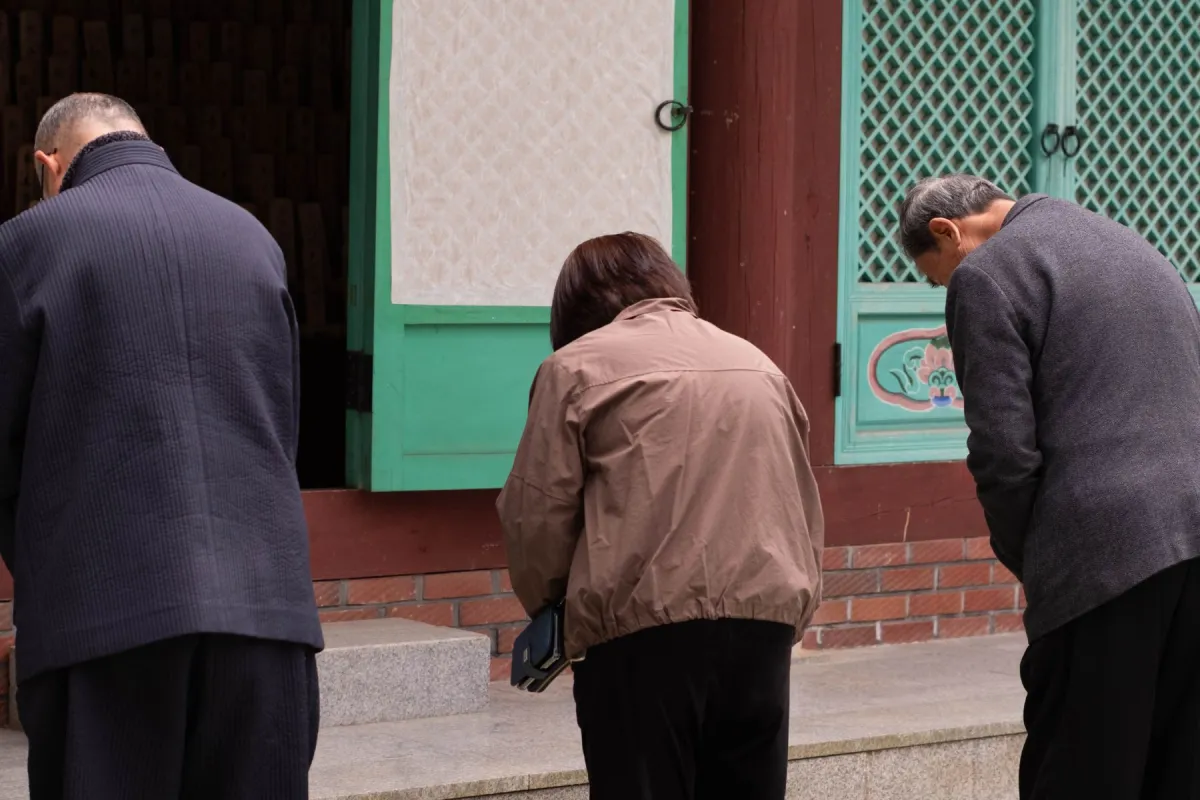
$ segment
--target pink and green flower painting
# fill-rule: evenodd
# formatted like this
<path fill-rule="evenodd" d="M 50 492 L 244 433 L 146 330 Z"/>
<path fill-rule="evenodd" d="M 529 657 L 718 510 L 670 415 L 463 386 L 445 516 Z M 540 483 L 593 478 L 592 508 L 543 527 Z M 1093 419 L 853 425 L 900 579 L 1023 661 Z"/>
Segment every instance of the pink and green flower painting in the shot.
<path fill-rule="evenodd" d="M 867 380 L 874 396 L 884 403 L 914 412 L 929 412 L 945 408 L 963 409 L 963 402 L 954 371 L 953 359 L 945 327 L 927 329 L 906 329 L 887 336 L 873 349 L 867 367 Z"/>

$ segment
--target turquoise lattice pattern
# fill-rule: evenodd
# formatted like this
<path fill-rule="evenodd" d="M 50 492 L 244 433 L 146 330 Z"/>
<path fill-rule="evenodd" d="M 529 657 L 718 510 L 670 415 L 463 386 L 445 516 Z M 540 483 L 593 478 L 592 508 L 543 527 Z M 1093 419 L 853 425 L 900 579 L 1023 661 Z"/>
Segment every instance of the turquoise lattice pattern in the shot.
<path fill-rule="evenodd" d="M 1077 115 L 1085 138 L 1077 158 L 1076 201 L 1135 229 L 1169 258 L 1188 282 L 1200 282 L 1200 150 L 1196 137 L 1200 124 L 1200 0 L 1178 0 L 1171 2 L 1115 0 L 1079 0 L 1077 50 Z"/>
<path fill-rule="evenodd" d="M 859 185 L 858 280 L 871 283 L 915 282 L 921 279 L 895 242 L 898 208 L 905 190 L 919 178 L 963 170 L 991 178 L 1009 192 L 1022 193 L 1028 190 L 1030 159 L 1035 3 L 1029 0 L 864 0 L 862 23 L 860 165 Z"/>

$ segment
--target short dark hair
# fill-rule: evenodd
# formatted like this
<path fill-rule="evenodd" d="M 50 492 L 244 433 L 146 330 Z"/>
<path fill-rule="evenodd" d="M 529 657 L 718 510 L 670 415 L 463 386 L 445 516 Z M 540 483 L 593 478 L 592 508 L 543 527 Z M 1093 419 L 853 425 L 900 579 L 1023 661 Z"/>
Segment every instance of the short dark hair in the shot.
<path fill-rule="evenodd" d="M 984 212 L 994 201 L 1014 199 L 991 182 L 976 176 L 961 173 L 921 180 L 907 192 L 900 209 L 899 243 L 907 255 L 914 259 L 936 247 L 929 225 L 934 218 L 959 219 Z"/>
<path fill-rule="evenodd" d="M 643 300 L 658 298 L 677 298 L 685 301 L 692 309 L 696 308 L 687 278 L 656 239 L 643 234 L 627 232 L 593 238 L 577 246 L 565 261 L 556 283 L 551 308 L 550 331 L 552 347 L 556 351 L 585 335 L 612 322 L 621 311 Z"/>
<path fill-rule="evenodd" d="M 114 96 L 100 93 L 75 93 L 63 98 L 50 107 L 41 120 L 35 133 L 34 149 L 49 152 L 58 146 L 58 140 L 65 128 L 84 119 L 100 119 L 115 125 L 122 123 L 133 123 L 135 131 L 144 132 L 144 126 L 136 111 L 129 103 Z"/>

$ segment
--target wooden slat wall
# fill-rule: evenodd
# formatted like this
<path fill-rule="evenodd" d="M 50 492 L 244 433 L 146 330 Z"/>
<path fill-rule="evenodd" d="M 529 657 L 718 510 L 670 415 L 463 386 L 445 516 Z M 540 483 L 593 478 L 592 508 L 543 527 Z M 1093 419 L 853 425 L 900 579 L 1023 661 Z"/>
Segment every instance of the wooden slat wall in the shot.
<path fill-rule="evenodd" d="M 163 146 L 183 176 L 251 210 L 275 236 L 288 261 L 290 287 L 303 334 L 300 480 L 305 487 L 341 486 L 344 478 L 344 369 L 349 176 L 350 0 L 0 0 L 0 222 L 27 208 L 41 197 L 32 160 L 32 143 L 39 118 L 52 103 L 75 90 L 114 93 L 133 104 L 155 140 Z"/>
<path fill-rule="evenodd" d="M 292 289 L 302 324 L 309 334 L 344 335 L 345 281 L 345 209 L 348 202 L 349 0 L 55 0 L 0 0 L 0 221 L 36 203 L 41 194 L 31 162 L 33 136 L 42 114 L 55 101 L 76 90 L 115 93 L 135 106 L 151 134 L 188 179 L 244 205 L 268 225 L 291 260 Z"/>

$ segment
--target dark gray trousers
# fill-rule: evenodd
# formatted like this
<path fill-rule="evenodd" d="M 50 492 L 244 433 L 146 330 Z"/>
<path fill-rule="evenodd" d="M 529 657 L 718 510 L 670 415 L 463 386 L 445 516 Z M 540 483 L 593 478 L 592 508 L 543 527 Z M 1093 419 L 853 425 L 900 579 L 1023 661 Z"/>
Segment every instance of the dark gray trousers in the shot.
<path fill-rule="evenodd" d="M 786 791 L 791 659 L 794 629 L 780 624 L 743 620 L 716 620 L 669 624 L 626 636 L 588 650 L 586 660 L 575 665 L 574 693 L 592 800 L 783 800 Z"/>
<path fill-rule="evenodd" d="M 1064 798 L 1104 798 L 1108 800 L 1200 800 L 1200 561 L 1189 561 L 1165 570 L 1113 600 L 1030 644 L 1020 669 L 1028 693 L 1024 718 L 1028 734 L 1020 768 L 1021 800 L 1060 800 Z"/>
<path fill-rule="evenodd" d="M 18 710 L 29 741 L 30 800 L 169 800 L 175 798 L 221 798 L 225 800 L 302 800 L 308 797 L 307 774 L 315 749 L 319 719 L 319 694 L 314 654 L 305 646 L 225 635 L 195 635 L 168 640 L 32 678 L 18 686 Z"/>

